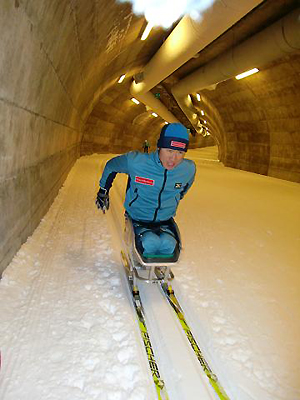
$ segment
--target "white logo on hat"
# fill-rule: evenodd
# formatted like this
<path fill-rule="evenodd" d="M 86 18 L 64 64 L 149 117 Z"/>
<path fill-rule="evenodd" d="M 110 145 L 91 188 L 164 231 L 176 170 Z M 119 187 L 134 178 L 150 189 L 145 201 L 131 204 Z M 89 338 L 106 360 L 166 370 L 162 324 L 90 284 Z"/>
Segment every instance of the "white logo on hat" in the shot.
<path fill-rule="evenodd" d="M 186 143 L 175 141 L 171 141 L 171 145 L 172 147 L 176 147 L 184 149 L 186 148 Z"/>

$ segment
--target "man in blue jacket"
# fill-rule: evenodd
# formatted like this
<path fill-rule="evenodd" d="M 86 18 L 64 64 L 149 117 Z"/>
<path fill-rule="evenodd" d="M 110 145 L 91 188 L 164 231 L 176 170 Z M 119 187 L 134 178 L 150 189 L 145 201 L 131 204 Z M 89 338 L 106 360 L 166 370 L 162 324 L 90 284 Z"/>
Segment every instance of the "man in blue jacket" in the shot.
<path fill-rule="evenodd" d="M 154 152 L 149 154 L 136 151 L 131 152 L 113 158 L 107 162 L 100 181 L 100 187 L 96 201 L 96 206 L 104 212 L 109 209 L 109 191 L 117 173 L 124 173 L 129 176 L 124 206 L 135 227 L 135 231 L 141 238 L 142 246 L 144 250 L 143 254 L 171 254 L 174 250 L 177 241 L 168 229 L 161 229 L 159 234 L 144 226 L 159 225 L 163 228 L 167 221 L 175 215 L 179 203 L 194 182 L 196 168 L 194 162 L 184 158 L 189 142 L 189 133 L 183 125 L 178 123 L 171 123 L 162 128 L 157 145 L 158 149 Z"/>

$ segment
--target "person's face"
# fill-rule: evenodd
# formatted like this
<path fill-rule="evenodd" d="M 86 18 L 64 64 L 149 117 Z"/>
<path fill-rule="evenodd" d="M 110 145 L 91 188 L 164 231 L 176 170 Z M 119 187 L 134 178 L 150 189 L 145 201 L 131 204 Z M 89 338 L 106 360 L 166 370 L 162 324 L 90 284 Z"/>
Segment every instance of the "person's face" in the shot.
<path fill-rule="evenodd" d="M 172 170 L 173 169 L 181 163 L 185 155 L 184 151 L 175 150 L 166 148 L 162 148 L 159 150 L 159 154 L 160 160 L 164 168 L 168 170 Z"/>

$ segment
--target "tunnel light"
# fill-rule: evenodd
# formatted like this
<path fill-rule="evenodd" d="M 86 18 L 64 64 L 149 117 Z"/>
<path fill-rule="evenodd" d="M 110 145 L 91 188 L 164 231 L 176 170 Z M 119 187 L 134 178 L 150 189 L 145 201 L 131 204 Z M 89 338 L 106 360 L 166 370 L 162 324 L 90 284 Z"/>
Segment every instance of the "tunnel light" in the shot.
<path fill-rule="evenodd" d="M 133 98 L 131 98 L 131 102 L 132 100 L 135 104 L 139 104 L 140 103 L 137 99 Z"/>
<path fill-rule="evenodd" d="M 166 120 L 164 124 L 166 125 L 169 124 Z"/>
<path fill-rule="evenodd" d="M 153 27 L 153 24 L 149 22 L 148 23 L 141 37 L 142 42 L 143 41 L 146 40 L 146 39 L 151 31 Z"/>
<path fill-rule="evenodd" d="M 205 116 L 203 115 L 205 114 L 203 110 L 201 110 L 201 115 Z"/>
<path fill-rule="evenodd" d="M 192 105 L 192 99 L 190 95 L 188 94 L 186 98 L 187 105 Z"/>
<path fill-rule="evenodd" d="M 122 75 L 121 75 L 118 81 L 118 83 L 122 83 L 125 78 L 126 75 L 124 74 Z"/>
<path fill-rule="evenodd" d="M 157 117 L 158 117 L 158 114 L 157 114 L 153 112 L 152 115 L 152 116 Z"/>
<path fill-rule="evenodd" d="M 242 79 L 246 77 L 256 73 L 259 72 L 259 69 L 255 68 L 252 69 L 247 71 L 240 74 L 234 77 L 238 80 Z"/>
<path fill-rule="evenodd" d="M 201 97 L 199 93 L 197 93 L 196 96 L 197 100 L 200 101 L 201 101 Z"/>
<path fill-rule="evenodd" d="M 207 124 L 207 122 L 208 121 L 204 120 L 204 124 Z"/>

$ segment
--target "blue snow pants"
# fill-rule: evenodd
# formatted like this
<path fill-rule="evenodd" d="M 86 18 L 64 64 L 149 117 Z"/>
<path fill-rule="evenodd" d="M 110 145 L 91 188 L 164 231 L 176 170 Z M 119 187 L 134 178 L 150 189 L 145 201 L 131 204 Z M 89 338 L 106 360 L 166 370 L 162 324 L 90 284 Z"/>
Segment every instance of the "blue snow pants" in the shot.
<path fill-rule="evenodd" d="M 138 236 L 144 250 L 143 253 L 145 255 L 149 254 L 154 255 L 160 254 L 165 255 L 173 254 L 177 242 L 172 233 L 167 227 L 161 226 L 159 232 L 158 231 L 139 226 L 135 226 L 135 232 Z"/>

